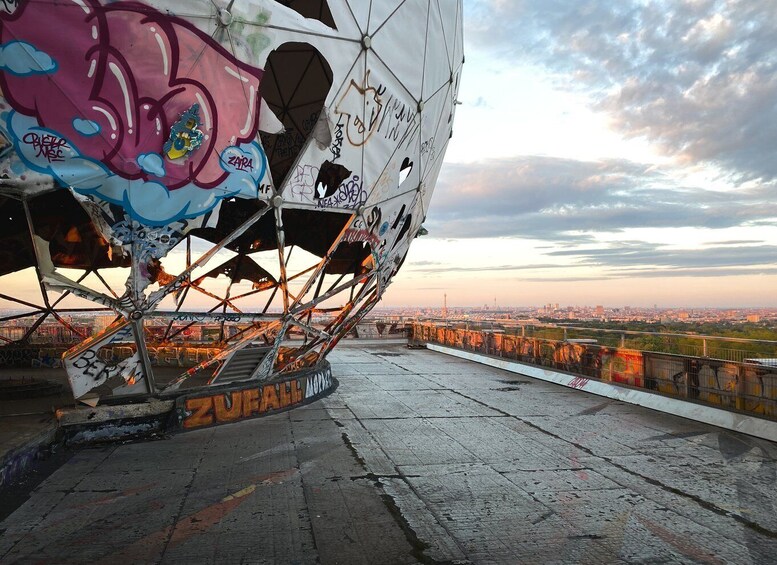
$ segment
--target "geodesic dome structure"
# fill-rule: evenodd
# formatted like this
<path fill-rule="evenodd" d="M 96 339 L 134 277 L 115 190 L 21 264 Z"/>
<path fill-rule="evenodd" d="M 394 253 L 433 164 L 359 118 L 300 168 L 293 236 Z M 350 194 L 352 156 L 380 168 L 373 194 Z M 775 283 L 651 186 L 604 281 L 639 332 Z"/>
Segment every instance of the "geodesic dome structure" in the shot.
<path fill-rule="evenodd" d="M 142 3 L 90 0 L 15 0 L 0 4 L 0 209 L 5 220 L 0 228 L 0 304 L 4 326 L 19 325 L 0 334 L 9 348 L 59 336 L 68 347 L 62 357 L 75 396 L 144 394 L 237 380 L 261 380 L 316 364 L 379 300 L 421 229 L 450 136 L 462 63 L 462 8 L 460 0 L 157 0 Z M 160 365 L 182 366 L 175 347 L 214 341 L 219 347 L 191 360 L 189 369 L 161 379 Z M 100 314 L 103 321 L 86 328 L 81 320 Z M 52 321 L 65 329 L 44 332 Z"/>

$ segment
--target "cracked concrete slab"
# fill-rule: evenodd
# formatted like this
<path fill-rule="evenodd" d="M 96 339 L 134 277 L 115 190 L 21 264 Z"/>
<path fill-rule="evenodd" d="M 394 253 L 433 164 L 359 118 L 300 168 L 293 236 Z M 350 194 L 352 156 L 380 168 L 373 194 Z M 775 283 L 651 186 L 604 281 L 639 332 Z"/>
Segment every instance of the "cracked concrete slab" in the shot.
<path fill-rule="evenodd" d="M 278 415 L 169 437 L 162 440 L 79 450 L 31 493 L 28 500 L 0 524 L 0 562 L 297 563 L 770 563 L 777 549 L 777 445 L 772 443 L 431 352 L 384 345 L 349 346 L 329 356 L 341 387 L 322 401 Z"/>

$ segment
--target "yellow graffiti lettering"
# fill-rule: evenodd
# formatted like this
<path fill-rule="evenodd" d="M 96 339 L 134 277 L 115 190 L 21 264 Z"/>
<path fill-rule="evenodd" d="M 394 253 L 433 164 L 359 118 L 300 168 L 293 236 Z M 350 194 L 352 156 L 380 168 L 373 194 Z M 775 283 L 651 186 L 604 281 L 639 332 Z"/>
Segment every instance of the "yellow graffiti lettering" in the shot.
<path fill-rule="evenodd" d="M 243 417 L 248 417 L 255 413 L 258 413 L 260 409 L 259 402 L 259 389 L 249 389 L 243 391 Z"/>
<path fill-rule="evenodd" d="M 285 382 L 279 384 L 280 399 L 280 403 L 281 407 L 287 407 L 292 404 L 291 395 L 291 391 L 290 382 Z"/>
<path fill-rule="evenodd" d="M 215 417 L 218 422 L 227 422 L 236 420 L 240 417 L 242 410 L 242 393 L 238 391 L 236 392 L 232 392 L 230 396 L 226 394 L 214 396 Z M 231 406 L 227 407 L 227 399 L 231 397 Z"/>
<path fill-rule="evenodd" d="M 272 409 L 278 409 L 281 407 L 275 384 L 265 385 L 263 389 L 260 411 L 265 412 Z"/>
<path fill-rule="evenodd" d="M 292 383 L 292 389 L 291 393 L 292 399 L 292 403 L 295 404 L 302 402 L 304 395 L 304 388 L 301 384 L 300 379 L 295 379 Z"/>
<path fill-rule="evenodd" d="M 213 423 L 213 415 L 210 413 L 213 405 L 213 401 L 212 397 L 207 397 L 203 398 L 194 398 L 186 400 L 186 411 L 193 414 L 184 420 L 183 425 L 187 429 L 210 425 Z"/>

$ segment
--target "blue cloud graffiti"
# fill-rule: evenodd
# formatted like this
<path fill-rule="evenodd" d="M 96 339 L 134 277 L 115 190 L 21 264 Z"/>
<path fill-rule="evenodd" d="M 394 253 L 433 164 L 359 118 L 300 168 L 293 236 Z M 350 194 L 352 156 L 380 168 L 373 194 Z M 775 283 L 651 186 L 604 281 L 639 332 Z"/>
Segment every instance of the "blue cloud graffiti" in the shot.
<path fill-rule="evenodd" d="M 101 128 L 97 123 L 93 121 L 80 118 L 75 118 L 72 122 L 74 129 L 83 136 L 90 137 L 99 133 Z"/>
<path fill-rule="evenodd" d="M 163 160 L 160 155 L 153 153 L 148 153 L 146 154 L 142 154 L 137 158 L 137 162 L 143 171 L 151 175 L 161 178 L 166 174 Z"/>
<path fill-rule="evenodd" d="M 19 76 L 25 76 L 37 74 L 51 74 L 57 71 L 57 64 L 51 56 L 28 43 L 21 41 L 12 41 L 8 43 L 0 45 L 0 69 L 11 74 Z"/>
<path fill-rule="evenodd" d="M 221 153 L 222 166 L 229 174 L 221 184 L 211 189 L 202 189 L 191 183 L 175 190 L 169 190 L 162 184 L 144 179 L 128 179 L 113 173 L 100 162 L 81 155 L 77 146 L 54 131 L 40 127 L 34 118 L 10 111 L 0 126 L 13 142 L 18 155 L 31 169 L 52 176 L 62 184 L 83 195 L 92 195 L 123 207 L 132 219 L 150 226 L 162 226 L 178 220 L 196 218 L 213 209 L 222 199 L 233 197 L 257 198 L 259 185 L 266 172 L 267 162 L 262 148 L 256 142 L 229 147 Z M 164 172 L 164 163 L 159 155 L 150 153 L 139 156 L 138 163 L 146 173 L 156 176 Z"/>

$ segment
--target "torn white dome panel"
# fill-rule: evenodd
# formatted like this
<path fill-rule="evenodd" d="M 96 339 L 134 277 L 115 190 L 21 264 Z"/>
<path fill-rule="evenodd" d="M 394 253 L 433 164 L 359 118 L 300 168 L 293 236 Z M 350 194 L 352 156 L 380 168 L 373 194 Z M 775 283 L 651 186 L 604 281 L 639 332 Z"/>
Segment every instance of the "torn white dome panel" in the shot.
<path fill-rule="evenodd" d="M 0 245 L 18 252 L 0 254 L 0 274 L 32 277 L 29 284 L 3 291 L 27 313 L 0 318 L 0 324 L 15 324 L 13 348 L 56 338 L 64 351 L 63 363 L 77 397 L 145 394 L 237 380 L 263 379 L 315 365 L 378 300 L 401 265 L 424 220 L 451 132 L 463 59 L 461 0 L 249 0 L 231 3 L 215 0 L 126 2 L 101 0 L 23 0 L 1 4 L 0 26 L 0 204 L 10 219 L 0 233 Z"/>

